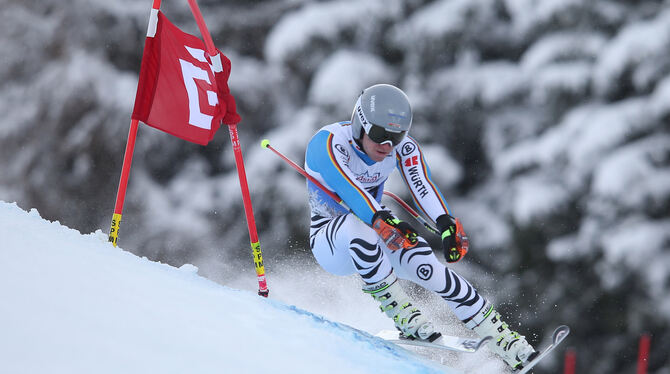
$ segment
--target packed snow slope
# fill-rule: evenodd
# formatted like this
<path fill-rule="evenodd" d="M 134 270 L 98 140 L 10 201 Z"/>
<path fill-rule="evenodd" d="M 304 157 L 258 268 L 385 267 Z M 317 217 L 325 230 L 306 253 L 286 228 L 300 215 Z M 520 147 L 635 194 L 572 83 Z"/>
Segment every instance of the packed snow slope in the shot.
<path fill-rule="evenodd" d="M 289 305 L 219 285 L 197 275 L 197 267 L 187 265 L 177 268 L 147 260 L 112 246 L 101 231 L 86 235 L 55 222 L 44 221 L 36 210 L 24 211 L 14 204 L 0 202 L 0 232 L 2 239 L 0 250 L 0 293 L 2 300 L 0 304 L 0 373 L 312 373 L 443 373 L 444 368 L 367 334 Z"/>

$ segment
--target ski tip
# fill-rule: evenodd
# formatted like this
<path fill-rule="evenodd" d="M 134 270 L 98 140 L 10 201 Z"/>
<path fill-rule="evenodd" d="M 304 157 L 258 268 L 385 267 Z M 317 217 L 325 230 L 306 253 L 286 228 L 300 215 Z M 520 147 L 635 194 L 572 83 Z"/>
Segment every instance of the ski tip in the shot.
<path fill-rule="evenodd" d="M 261 146 L 262 148 L 266 148 L 268 147 L 270 143 L 269 139 L 263 139 L 261 142 Z"/>
<path fill-rule="evenodd" d="M 567 337 L 570 332 L 570 330 L 569 326 L 565 325 L 561 325 L 555 329 L 552 338 L 553 344 L 557 344 Z"/>

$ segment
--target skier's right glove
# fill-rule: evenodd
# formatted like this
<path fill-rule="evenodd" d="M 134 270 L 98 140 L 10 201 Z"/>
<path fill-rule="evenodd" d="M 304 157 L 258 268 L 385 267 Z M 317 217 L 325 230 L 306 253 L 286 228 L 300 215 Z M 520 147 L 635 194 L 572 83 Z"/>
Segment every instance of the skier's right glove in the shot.
<path fill-rule="evenodd" d="M 467 254 L 469 247 L 469 241 L 465 233 L 459 220 L 445 213 L 436 220 L 437 225 L 441 232 L 442 243 L 445 257 L 447 262 L 452 263 L 457 262 Z"/>
<path fill-rule="evenodd" d="M 415 247 L 418 242 L 418 234 L 411 225 L 393 216 L 389 211 L 383 210 L 379 210 L 374 215 L 372 221 L 372 227 L 386 244 L 388 248 L 394 251 L 402 248 L 406 249 Z"/>

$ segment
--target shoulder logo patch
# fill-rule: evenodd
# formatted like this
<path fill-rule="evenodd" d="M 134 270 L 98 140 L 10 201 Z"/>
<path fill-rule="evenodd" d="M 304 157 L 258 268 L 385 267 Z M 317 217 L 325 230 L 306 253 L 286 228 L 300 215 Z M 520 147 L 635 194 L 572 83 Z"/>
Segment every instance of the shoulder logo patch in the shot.
<path fill-rule="evenodd" d="M 348 162 L 350 158 L 350 157 L 349 153 L 342 144 L 337 143 L 334 147 L 338 152 L 344 156 L 346 162 Z"/>
<path fill-rule="evenodd" d="M 416 146 L 414 143 L 410 142 L 406 142 L 403 146 L 401 151 L 403 156 L 407 156 L 414 152 L 416 150 Z"/>

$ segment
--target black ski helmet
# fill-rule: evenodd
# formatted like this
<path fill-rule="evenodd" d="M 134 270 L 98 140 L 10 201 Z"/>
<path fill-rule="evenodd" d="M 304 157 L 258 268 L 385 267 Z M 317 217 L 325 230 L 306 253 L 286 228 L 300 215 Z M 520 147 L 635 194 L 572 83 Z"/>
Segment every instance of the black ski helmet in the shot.
<path fill-rule="evenodd" d="M 394 86 L 386 84 L 378 84 L 369 87 L 362 91 L 357 101 L 352 114 L 351 125 L 354 138 L 361 140 L 364 131 L 374 142 L 381 143 L 389 141 L 395 146 L 402 140 L 411 127 L 412 119 L 412 111 L 408 98 L 403 91 Z"/>

